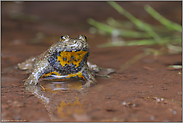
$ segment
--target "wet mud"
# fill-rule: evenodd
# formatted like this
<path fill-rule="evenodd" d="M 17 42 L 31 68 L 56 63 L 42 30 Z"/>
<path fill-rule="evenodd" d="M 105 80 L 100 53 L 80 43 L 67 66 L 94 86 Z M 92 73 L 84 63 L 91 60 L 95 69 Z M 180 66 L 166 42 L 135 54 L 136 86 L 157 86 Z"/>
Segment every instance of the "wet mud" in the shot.
<path fill-rule="evenodd" d="M 133 64 L 129 65 L 126 69 L 121 68 L 125 63 L 135 56 L 143 52 L 143 48 L 150 48 L 159 49 L 164 46 L 141 46 L 100 48 L 96 46 L 106 42 L 112 37 L 95 34 L 91 34 L 88 30 L 90 26 L 86 21 L 90 17 L 100 21 L 104 21 L 110 16 L 119 19 L 127 19 L 122 17 L 105 2 L 26 2 L 22 3 L 8 2 L 2 2 L 2 20 L 1 65 L 1 121 L 15 121 L 19 122 L 24 121 L 30 122 L 37 121 L 37 122 L 66 121 L 117 121 L 125 122 L 130 121 L 145 121 L 182 122 L 182 69 L 175 70 L 168 69 L 168 65 L 178 64 L 182 64 L 182 54 L 167 54 L 155 56 L 151 55 L 145 56 Z M 17 64 L 24 61 L 32 56 L 36 56 L 45 51 L 50 45 L 59 40 L 60 36 L 68 33 L 72 38 L 76 38 L 80 34 L 87 36 L 90 47 L 90 52 L 89 61 L 103 68 L 112 68 L 116 70 L 108 76 L 97 76 L 97 84 L 89 88 L 82 88 L 82 81 L 78 80 L 64 82 L 56 81 L 41 80 L 38 85 L 26 88 L 24 86 L 24 82 L 28 77 L 27 71 L 22 71 L 17 68 Z M 180 24 L 181 22 L 181 2 L 124 2 L 119 4 L 140 18 L 150 23 L 157 24 L 157 22 L 148 17 L 142 8 L 145 4 L 149 4 L 167 18 Z M 38 17 L 22 16 L 18 15 L 14 16 L 11 15 L 12 10 L 14 10 L 25 13 L 28 15 L 37 15 Z M 101 12 L 97 14 L 99 7 Z M 50 9 L 44 9 L 48 7 Z M 129 7 L 134 9 L 128 9 Z"/>

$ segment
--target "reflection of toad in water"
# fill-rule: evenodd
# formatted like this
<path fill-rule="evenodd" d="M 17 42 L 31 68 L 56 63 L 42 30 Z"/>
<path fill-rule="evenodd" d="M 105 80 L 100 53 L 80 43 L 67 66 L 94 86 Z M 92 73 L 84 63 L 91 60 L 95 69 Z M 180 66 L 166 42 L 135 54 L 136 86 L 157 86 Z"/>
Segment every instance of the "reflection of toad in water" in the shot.
<path fill-rule="evenodd" d="M 57 106 L 57 112 L 61 118 L 65 118 L 70 116 L 72 115 L 76 118 L 80 116 L 81 117 L 82 115 L 82 121 L 84 120 L 83 118 L 90 120 L 89 119 L 87 115 L 83 115 L 84 111 L 82 107 L 82 105 L 80 101 L 79 102 L 79 98 L 75 97 L 76 100 L 72 103 L 65 103 L 65 102 L 63 99 L 59 106 Z M 65 113 L 64 111 L 65 108 Z"/>
<path fill-rule="evenodd" d="M 43 102 L 47 110 L 52 121 L 64 121 L 62 120 L 69 121 L 87 121 L 90 119 L 86 114 L 84 111 L 80 98 L 82 98 L 83 95 L 85 90 L 82 87 L 82 82 L 78 81 L 72 82 L 49 82 L 41 81 L 38 85 L 34 86 L 29 86 L 25 89 L 31 92 L 38 98 Z"/>

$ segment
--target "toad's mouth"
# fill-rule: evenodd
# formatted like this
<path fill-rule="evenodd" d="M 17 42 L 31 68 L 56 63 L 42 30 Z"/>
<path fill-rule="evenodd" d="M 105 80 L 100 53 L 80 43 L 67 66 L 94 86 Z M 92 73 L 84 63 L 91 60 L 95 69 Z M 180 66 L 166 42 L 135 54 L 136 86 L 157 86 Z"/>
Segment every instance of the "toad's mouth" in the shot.
<path fill-rule="evenodd" d="M 88 57 L 89 53 L 88 51 L 81 50 L 77 51 L 71 50 L 73 51 L 65 51 L 65 50 L 61 52 L 60 53 L 57 57 L 57 62 L 61 62 L 60 63 L 62 66 L 63 67 L 67 64 L 71 64 L 72 62 L 73 66 L 74 64 L 76 69 L 78 67 L 80 63 L 83 59 Z"/>

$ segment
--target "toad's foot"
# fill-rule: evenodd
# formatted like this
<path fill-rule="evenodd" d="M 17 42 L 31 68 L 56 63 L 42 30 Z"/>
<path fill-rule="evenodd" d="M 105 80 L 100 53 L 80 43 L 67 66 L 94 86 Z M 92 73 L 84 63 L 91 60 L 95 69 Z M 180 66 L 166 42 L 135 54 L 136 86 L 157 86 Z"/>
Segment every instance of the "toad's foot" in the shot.
<path fill-rule="evenodd" d="M 36 58 L 34 57 L 32 57 L 30 58 L 25 61 L 21 63 L 17 63 L 19 64 L 17 65 L 20 70 L 31 70 L 33 68 L 33 64 Z"/>
<path fill-rule="evenodd" d="M 85 88 L 87 88 L 98 83 L 96 81 L 95 79 L 88 68 L 86 68 L 83 72 L 82 74 L 84 78 L 86 81 L 86 83 L 82 86 Z"/>
<path fill-rule="evenodd" d="M 97 84 L 96 81 L 89 80 L 87 81 L 86 82 L 83 86 L 83 88 L 87 88 L 92 86 L 93 85 Z"/>
<path fill-rule="evenodd" d="M 38 80 L 39 79 L 35 79 L 37 78 L 33 76 L 35 75 L 31 74 L 27 79 L 24 84 L 25 87 L 29 86 L 33 86 L 37 84 Z"/>

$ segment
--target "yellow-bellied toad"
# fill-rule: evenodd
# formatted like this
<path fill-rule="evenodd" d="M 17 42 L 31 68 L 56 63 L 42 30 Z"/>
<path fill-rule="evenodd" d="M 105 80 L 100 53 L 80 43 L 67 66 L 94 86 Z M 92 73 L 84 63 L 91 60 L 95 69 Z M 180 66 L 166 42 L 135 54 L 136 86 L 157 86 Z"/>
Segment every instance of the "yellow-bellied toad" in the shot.
<path fill-rule="evenodd" d="M 24 70 L 29 69 L 30 75 L 24 84 L 26 86 L 31 85 L 35 85 L 37 84 L 39 79 L 45 77 L 53 79 L 61 79 L 66 80 L 64 79 L 79 78 L 84 79 L 86 82 L 84 86 L 88 87 L 92 84 L 96 84 L 96 81 L 92 72 L 99 72 L 99 68 L 97 67 L 98 66 L 87 61 L 87 59 L 89 55 L 89 45 L 88 45 L 86 36 L 80 35 L 79 35 L 77 39 L 72 39 L 67 35 L 63 36 L 61 36 L 60 41 L 59 41 L 51 46 L 48 50 L 44 52 L 37 57 L 33 57 L 29 59 L 22 63 L 18 63 L 18 68 Z"/>

